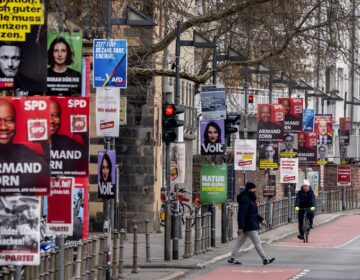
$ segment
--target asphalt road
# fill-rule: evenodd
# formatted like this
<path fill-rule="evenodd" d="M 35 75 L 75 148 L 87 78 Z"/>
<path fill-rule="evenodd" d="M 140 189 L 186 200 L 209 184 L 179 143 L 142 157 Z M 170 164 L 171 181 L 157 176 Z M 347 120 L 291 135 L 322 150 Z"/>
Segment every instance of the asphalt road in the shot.
<path fill-rule="evenodd" d="M 312 230 L 310 234 L 309 243 L 305 244 L 294 236 L 276 242 L 264 247 L 267 255 L 276 257 L 275 263 L 265 266 L 263 265 L 255 250 L 243 253 L 237 258 L 244 264 L 240 265 L 227 264 L 226 260 L 215 263 L 207 268 L 202 270 L 194 271 L 190 274 L 187 274 L 186 279 L 207 280 L 219 279 L 222 280 L 283 280 L 281 279 L 322 280 L 360 280 L 360 215 L 351 215 L 342 217 L 328 224 L 317 227 Z"/>

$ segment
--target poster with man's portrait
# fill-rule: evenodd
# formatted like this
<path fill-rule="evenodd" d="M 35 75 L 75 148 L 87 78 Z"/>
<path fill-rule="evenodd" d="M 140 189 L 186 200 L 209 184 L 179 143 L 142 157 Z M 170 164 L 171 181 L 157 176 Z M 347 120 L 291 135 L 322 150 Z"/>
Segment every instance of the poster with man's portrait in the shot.
<path fill-rule="evenodd" d="M 8 23 L 4 29 L 2 27 L 3 35 L 0 39 L 0 89 L 14 90 L 16 96 L 25 96 L 38 94 L 42 94 L 46 89 L 46 61 L 47 59 L 46 50 L 47 30 L 45 18 L 45 5 L 43 0 L 30 4 L 29 1 L 11 1 L 12 4 L 7 5 L 10 1 L 2 1 L 2 7 L 0 14 L 3 22 Z"/>
<path fill-rule="evenodd" d="M 317 158 L 317 135 L 316 133 L 306 132 L 299 132 L 298 135 L 298 153 L 299 163 L 300 165 L 311 164 L 316 164 Z"/>
<path fill-rule="evenodd" d="M 276 171 L 268 169 L 267 168 L 264 172 L 264 180 L 263 195 L 264 197 L 269 196 L 275 196 L 276 192 Z"/>
<path fill-rule="evenodd" d="M 284 141 L 280 143 L 280 158 L 293 158 L 298 156 L 298 134 L 296 133 L 285 133 L 284 137 Z"/>
<path fill-rule="evenodd" d="M 108 199 L 115 198 L 116 192 L 116 150 L 102 150 L 98 152 L 98 197 Z"/>
<path fill-rule="evenodd" d="M 50 187 L 50 161 L 49 157 L 50 151 L 50 147 L 47 141 L 51 129 L 50 122 L 50 106 L 48 98 L 44 97 L 0 97 L 0 112 L 2 124 L 0 142 L 0 195 L 11 195 L 15 194 L 34 195 L 46 195 Z"/>
<path fill-rule="evenodd" d="M 206 155 L 225 154 L 225 137 L 224 124 L 224 120 L 206 120 L 204 121 L 200 121 L 200 130 L 201 144 L 200 142 L 201 150 L 201 155 Z"/>
<path fill-rule="evenodd" d="M 40 265 L 40 197 L 26 196 L 0 196 L 0 266 L 7 265 Z"/>
<path fill-rule="evenodd" d="M 290 132 L 290 131 L 295 132 L 296 132 L 302 131 L 302 125 L 303 103 L 303 99 L 301 98 L 278 98 L 278 103 L 283 105 L 284 111 L 284 130 Z"/>
<path fill-rule="evenodd" d="M 340 127 L 339 131 L 340 139 L 340 144 L 343 145 L 349 145 L 350 141 L 350 126 L 351 126 L 350 122 L 350 118 L 346 117 L 342 117 L 344 118 L 340 118 Z"/>
<path fill-rule="evenodd" d="M 318 144 L 325 145 L 332 145 L 333 141 L 333 134 L 332 121 L 332 117 L 331 113 L 326 115 L 315 115 L 315 133 L 317 133 L 318 137 Z"/>
<path fill-rule="evenodd" d="M 81 96 L 81 86 L 82 78 L 81 80 L 82 62 L 82 32 L 64 32 L 60 33 L 56 32 L 49 32 L 47 40 L 47 61 L 48 65 L 47 70 L 47 88 L 46 95 L 54 96 L 58 95 L 65 96 Z"/>
<path fill-rule="evenodd" d="M 270 169 L 277 170 L 279 165 L 279 154 L 278 156 L 279 150 L 279 146 L 277 142 L 272 142 L 267 143 L 260 143 L 259 146 L 259 169 Z"/>
<path fill-rule="evenodd" d="M 328 146 L 324 144 L 318 144 L 317 147 L 317 164 L 320 165 L 326 165 L 328 162 Z"/>
<path fill-rule="evenodd" d="M 257 136 L 258 142 L 263 142 L 276 141 L 280 142 L 283 141 L 283 135 L 284 129 L 283 125 L 284 117 L 284 110 L 282 105 L 278 104 L 258 104 L 257 125 Z"/>

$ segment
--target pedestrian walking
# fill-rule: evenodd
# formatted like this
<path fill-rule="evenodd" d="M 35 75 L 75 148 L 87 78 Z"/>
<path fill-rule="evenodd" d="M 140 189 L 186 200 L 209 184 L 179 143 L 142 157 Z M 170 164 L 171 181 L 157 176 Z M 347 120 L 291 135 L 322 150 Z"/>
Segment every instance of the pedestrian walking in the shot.
<path fill-rule="evenodd" d="M 242 264 L 235 258 L 239 250 L 246 240 L 248 236 L 254 245 L 257 252 L 261 258 L 264 265 L 272 263 L 276 259 L 273 257 L 271 258 L 267 257 L 262 247 L 260 239 L 258 233 L 259 228 L 259 223 L 266 224 L 264 218 L 258 214 L 258 211 L 256 201 L 256 185 L 251 182 L 247 182 L 245 187 L 245 191 L 241 192 L 237 197 L 238 205 L 238 238 L 233 248 L 228 262 L 234 264 Z"/>

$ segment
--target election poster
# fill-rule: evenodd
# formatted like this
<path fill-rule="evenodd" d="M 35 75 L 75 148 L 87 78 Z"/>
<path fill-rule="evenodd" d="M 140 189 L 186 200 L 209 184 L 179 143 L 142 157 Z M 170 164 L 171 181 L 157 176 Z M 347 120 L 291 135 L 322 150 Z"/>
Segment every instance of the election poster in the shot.
<path fill-rule="evenodd" d="M 340 144 L 343 145 L 349 145 L 350 141 L 350 118 L 346 117 L 342 117 L 341 119 L 340 117 L 340 128 L 339 133 L 340 131 Z"/>
<path fill-rule="evenodd" d="M 25 97 L 21 98 L 17 97 L 0 97 L 0 113 L 2 125 L 0 133 L 0 195 L 11 195 L 16 193 L 26 195 L 47 195 L 50 185 L 50 162 L 49 157 L 50 151 L 50 147 L 47 141 L 50 130 L 50 108 L 48 98 L 44 97 Z"/>
<path fill-rule="evenodd" d="M 48 66 L 47 71 L 47 88 L 46 95 L 53 96 L 61 95 L 62 96 L 81 96 L 81 85 L 82 81 L 81 77 L 82 67 L 82 32 L 64 32 L 60 33 L 56 32 L 48 32 L 47 48 L 48 52 L 47 59 Z"/>
<path fill-rule="evenodd" d="M 185 143 L 170 143 L 170 185 L 172 189 L 176 184 L 184 184 L 185 182 L 185 174 L 186 170 L 185 161 L 186 154 L 185 153 Z"/>
<path fill-rule="evenodd" d="M 45 24 L 45 1 L 37 0 L 25 0 L 23 1 L 1 1 L 0 18 L 1 35 L 0 38 L 0 57 L 3 57 L 0 61 L 0 89 L 13 90 L 16 96 L 25 96 L 38 94 L 42 94 L 46 89 L 46 70 L 47 50 L 46 46 L 47 34 L 47 28 Z"/>
<path fill-rule="evenodd" d="M 298 155 L 299 163 L 300 165 L 311 164 L 316 164 L 317 158 L 317 137 L 316 133 L 312 132 L 301 132 L 299 133 L 298 134 Z"/>
<path fill-rule="evenodd" d="M 40 197 L 26 196 L 16 196 L 0 196 L 0 266 L 7 265 L 40 265 Z"/>
<path fill-rule="evenodd" d="M 279 142 L 283 141 L 283 135 L 284 129 L 283 125 L 284 117 L 284 110 L 282 104 L 258 104 L 257 111 L 258 109 L 257 120 L 257 130 L 258 134 L 257 136 L 258 142 L 280 141 Z"/>
<path fill-rule="evenodd" d="M 49 142 L 51 143 L 51 152 L 50 156 L 51 160 L 51 176 L 88 176 L 89 156 L 89 98 L 85 97 L 70 97 L 54 96 L 50 98 L 51 122 Z"/>
<path fill-rule="evenodd" d="M 264 180 L 263 195 L 264 197 L 271 196 L 275 196 L 276 192 L 276 171 L 270 169 L 266 169 L 264 172 Z"/>
<path fill-rule="evenodd" d="M 284 183 L 289 184 L 287 183 L 292 183 L 296 184 L 298 181 L 298 158 L 281 158 L 280 161 L 280 183 Z"/>
<path fill-rule="evenodd" d="M 303 113 L 303 117 L 302 128 L 303 132 L 314 132 L 314 109 L 304 109 Z"/>
<path fill-rule="evenodd" d="M 315 132 L 318 136 L 317 140 L 318 144 L 325 145 L 332 145 L 333 141 L 333 134 L 332 121 L 332 117 L 331 113 L 326 115 L 315 115 Z"/>
<path fill-rule="evenodd" d="M 94 87 L 108 87 L 127 88 L 127 40 L 111 39 L 94 39 L 93 48 L 93 83 Z"/>
<path fill-rule="evenodd" d="M 225 90 L 225 87 L 220 85 L 216 86 L 217 85 L 205 85 L 201 87 L 200 91 L 201 103 L 201 109 L 203 121 L 204 120 L 225 119 L 226 117 Z"/>
<path fill-rule="evenodd" d="M 349 165 L 338 165 L 337 168 L 337 185 L 340 186 L 351 186 L 351 166 Z"/>
<path fill-rule="evenodd" d="M 294 132 L 298 132 L 302 131 L 302 126 L 303 104 L 303 99 L 301 98 L 278 98 L 278 103 L 283 105 L 284 111 L 284 130 L 290 132 L 290 131 Z"/>
<path fill-rule="evenodd" d="M 116 88 L 96 88 L 96 135 L 103 137 L 119 137 L 120 123 L 120 89 Z"/>
<path fill-rule="evenodd" d="M 234 146 L 234 170 L 246 170 L 255 171 L 256 169 L 256 159 L 257 155 L 256 150 L 256 140 L 242 139 L 235 139 Z"/>
<path fill-rule="evenodd" d="M 75 184 L 73 192 L 73 197 L 72 201 L 73 205 L 73 225 L 74 229 L 72 235 L 65 238 L 66 244 L 71 244 L 76 245 L 82 240 L 87 240 L 89 236 L 89 211 L 88 207 L 89 195 L 88 187 L 89 187 L 88 177 L 75 177 Z"/>
<path fill-rule="evenodd" d="M 279 159 L 279 144 L 276 142 L 271 142 L 267 143 L 258 143 L 259 145 L 259 169 L 271 169 L 276 170 L 278 169 Z"/>
<path fill-rule="evenodd" d="M 225 137 L 224 124 L 224 120 L 204 120 L 200 122 L 200 139 L 201 155 L 206 155 L 225 154 Z"/>
<path fill-rule="evenodd" d="M 298 134 L 296 133 L 285 133 L 284 137 L 284 141 L 281 143 L 280 144 L 280 158 L 293 158 L 298 156 Z"/>
<path fill-rule="evenodd" d="M 107 199 L 111 198 L 115 198 L 116 192 L 116 150 L 102 150 L 98 152 L 98 197 Z"/>
<path fill-rule="evenodd" d="M 320 165 L 326 165 L 328 162 L 328 156 L 329 150 L 328 145 L 324 144 L 318 144 L 317 147 L 317 164 Z"/>
<path fill-rule="evenodd" d="M 51 179 L 50 194 L 47 198 L 46 230 L 47 234 L 56 235 L 73 235 L 73 190 L 75 182 L 73 177 L 52 177 Z"/>
<path fill-rule="evenodd" d="M 307 172 L 307 179 L 310 181 L 310 185 L 312 188 L 316 197 L 320 196 L 319 195 L 319 191 L 320 185 L 319 187 L 320 182 L 319 177 L 319 172 L 315 171 L 309 171 L 311 172 Z"/>
<path fill-rule="evenodd" d="M 200 200 L 202 204 L 205 203 L 213 204 L 214 203 L 225 203 L 227 199 L 227 165 L 223 164 L 224 165 L 214 165 L 202 165 L 200 169 Z"/>

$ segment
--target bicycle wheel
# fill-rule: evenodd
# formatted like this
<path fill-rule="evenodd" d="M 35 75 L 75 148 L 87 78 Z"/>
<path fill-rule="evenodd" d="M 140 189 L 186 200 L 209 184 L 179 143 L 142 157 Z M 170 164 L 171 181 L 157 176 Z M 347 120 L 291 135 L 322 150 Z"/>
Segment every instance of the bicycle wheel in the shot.
<path fill-rule="evenodd" d="M 186 221 L 186 217 L 191 217 L 193 213 L 193 209 L 187 204 L 186 203 L 182 203 L 180 204 L 182 216 L 182 222 L 184 225 Z"/>
<path fill-rule="evenodd" d="M 304 221 L 303 222 L 303 226 L 304 240 L 303 238 L 304 242 L 304 243 L 308 243 L 309 239 L 309 237 L 310 223 L 305 213 Z"/>

